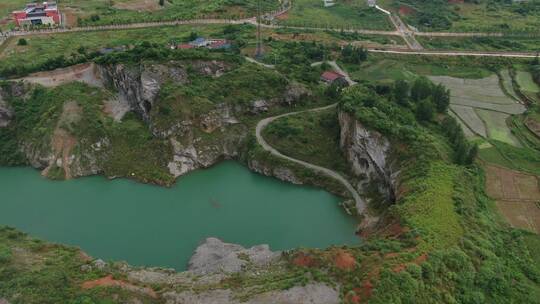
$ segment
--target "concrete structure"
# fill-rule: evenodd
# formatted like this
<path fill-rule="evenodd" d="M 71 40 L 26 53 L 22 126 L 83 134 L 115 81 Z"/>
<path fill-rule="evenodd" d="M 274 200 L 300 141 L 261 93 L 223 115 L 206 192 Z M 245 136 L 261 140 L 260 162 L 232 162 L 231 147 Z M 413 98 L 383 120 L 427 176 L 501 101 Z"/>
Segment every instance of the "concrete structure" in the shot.
<path fill-rule="evenodd" d="M 188 44 L 182 44 L 176 47 L 179 48 L 183 49 L 192 48 L 198 48 L 219 49 L 229 49 L 231 46 L 230 42 L 224 39 L 208 39 L 201 37 L 199 37 L 193 41 Z M 190 47 L 187 46 L 189 45 Z"/>
<path fill-rule="evenodd" d="M 17 26 L 21 26 L 54 25 L 59 25 L 61 22 L 61 16 L 57 6 L 55 2 L 44 2 L 40 4 L 38 3 L 31 3 L 27 4 L 24 10 L 17 11 L 13 12 L 13 17 Z"/>

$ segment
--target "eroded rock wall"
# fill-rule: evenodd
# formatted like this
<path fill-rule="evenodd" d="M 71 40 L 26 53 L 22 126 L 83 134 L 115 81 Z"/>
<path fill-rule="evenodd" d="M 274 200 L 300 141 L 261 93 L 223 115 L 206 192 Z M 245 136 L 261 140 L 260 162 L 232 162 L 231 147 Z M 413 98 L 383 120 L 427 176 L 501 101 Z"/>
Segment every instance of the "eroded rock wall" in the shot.
<path fill-rule="evenodd" d="M 389 201 L 394 201 L 398 181 L 399 171 L 395 162 L 391 157 L 392 151 L 392 146 L 388 139 L 378 132 L 367 128 L 351 114 L 343 111 L 339 111 L 339 123 L 341 128 L 340 139 L 340 147 L 344 152 L 347 160 L 351 166 L 353 174 L 359 179 L 355 186 L 359 193 L 366 193 L 371 185 L 376 185 L 380 193 Z"/>

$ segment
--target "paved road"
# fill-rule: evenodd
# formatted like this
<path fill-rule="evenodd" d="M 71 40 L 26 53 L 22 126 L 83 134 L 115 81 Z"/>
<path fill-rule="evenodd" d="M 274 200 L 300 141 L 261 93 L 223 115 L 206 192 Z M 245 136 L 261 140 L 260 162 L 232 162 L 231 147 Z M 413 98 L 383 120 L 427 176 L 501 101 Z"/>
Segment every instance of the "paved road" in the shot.
<path fill-rule="evenodd" d="M 292 112 L 271 117 L 259 121 L 256 127 L 256 135 L 257 141 L 263 149 L 275 156 L 301 165 L 307 168 L 328 176 L 338 181 L 345 186 L 352 196 L 355 202 L 355 205 L 359 214 L 365 213 L 366 205 L 364 201 L 353 186 L 342 176 L 338 173 L 332 170 L 319 166 L 300 160 L 284 155 L 267 143 L 261 134 L 267 125 L 279 118 L 310 112 L 315 112 L 322 111 L 336 107 L 336 103 L 331 105 L 317 108 L 303 111 Z"/>
<path fill-rule="evenodd" d="M 396 54 L 411 55 L 418 55 L 441 56 L 462 56 L 485 57 L 497 57 L 520 58 L 535 58 L 537 55 L 534 53 L 505 52 L 486 52 L 464 51 L 431 51 L 425 50 L 421 51 L 399 50 L 390 50 L 372 49 L 368 49 L 369 52 L 378 53 Z"/>

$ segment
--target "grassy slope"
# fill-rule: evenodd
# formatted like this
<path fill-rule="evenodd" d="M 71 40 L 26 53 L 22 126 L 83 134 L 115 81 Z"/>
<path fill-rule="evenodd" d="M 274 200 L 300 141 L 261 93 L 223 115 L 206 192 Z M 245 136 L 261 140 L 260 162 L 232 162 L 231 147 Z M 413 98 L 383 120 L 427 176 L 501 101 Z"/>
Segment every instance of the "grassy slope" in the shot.
<path fill-rule="evenodd" d="M 506 303 L 512 301 L 527 303 L 538 303 L 540 277 L 539 266 L 531 262 L 532 253 L 525 248 L 523 233 L 508 228 L 497 215 L 493 202 L 486 197 L 483 190 L 483 174 L 477 167 L 467 168 L 448 163 L 445 149 L 438 148 L 434 138 L 441 137 L 435 125 L 402 125 L 406 110 L 384 102 L 367 107 L 358 102 L 353 93 L 349 92 L 342 105 L 343 110 L 351 111 L 367 126 L 376 129 L 401 143 L 399 153 L 403 165 L 401 174 L 400 197 L 391 214 L 401 217 L 401 222 L 410 228 L 409 239 L 405 239 L 401 246 L 414 246 L 409 256 L 399 250 L 402 264 L 397 265 L 390 262 L 382 267 L 380 280 L 375 286 L 374 296 L 369 303 L 453 303 Z M 427 253 L 427 260 L 423 262 L 417 258 L 420 253 Z M 406 133 L 400 132 L 400 128 L 406 128 Z"/>
<path fill-rule="evenodd" d="M 263 135 L 269 144 L 286 155 L 335 170 L 345 175 L 349 175 L 349 169 L 346 161 L 339 147 L 339 125 L 337 119 L 337 114 L 335 108 L 322 112 L 308 113 L 282 118 L 272 123 L 264 130 Z"/>

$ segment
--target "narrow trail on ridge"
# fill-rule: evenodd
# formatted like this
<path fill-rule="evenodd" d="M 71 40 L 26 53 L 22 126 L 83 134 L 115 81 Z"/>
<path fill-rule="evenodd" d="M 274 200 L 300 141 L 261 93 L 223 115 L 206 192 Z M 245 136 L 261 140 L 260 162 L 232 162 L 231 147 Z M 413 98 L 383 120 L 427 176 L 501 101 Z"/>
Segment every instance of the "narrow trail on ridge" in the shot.
<path fill-rule="evenodd" d="M 279 118 L 311 112 L 317 112 L 327 110 L 336 107 L 337 103 L 329 105 L 325 106 L 301 111 L 291 112 L 263 119 L 258 122 L 256 128 L 256 137 L 257 141 L 262 148 L 275 156 L 301 165 L 307 168 L 328 176 L 338 181 L 347 188 L 347 189 L 351 194 L 355 202 L 358 214 L 363 214 L 367 206 L 356 190 L 347 179 L 338 173 L 332 170 L 300 160 L 288 156 L 281 153 L 266 142 L 261 133 L 268 125 Z"/>

